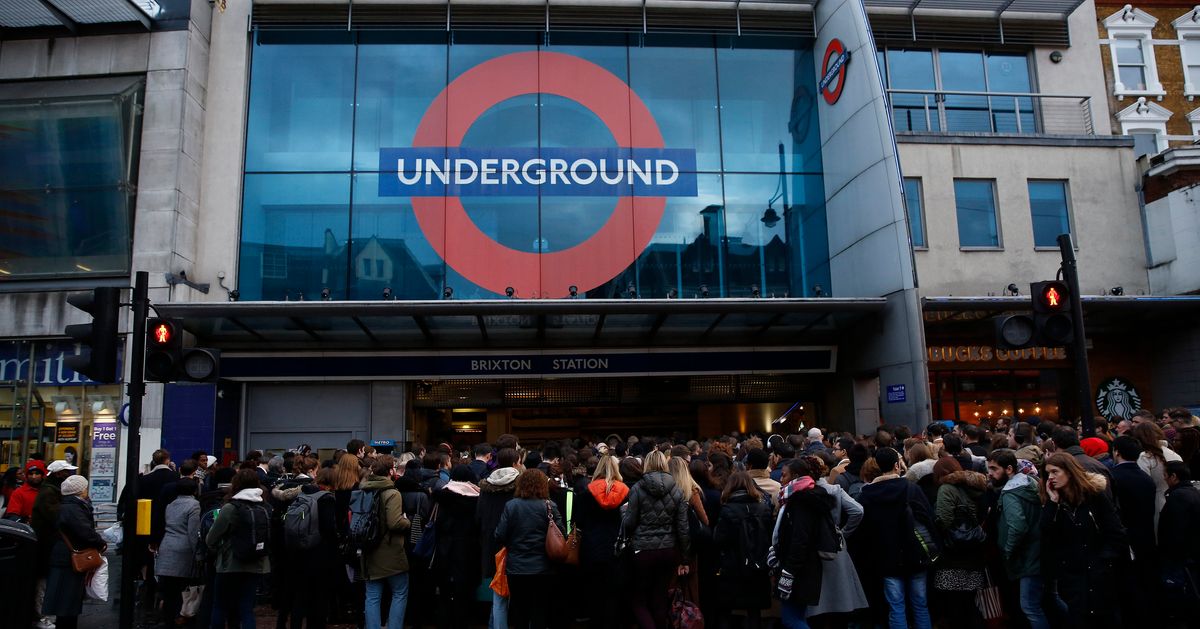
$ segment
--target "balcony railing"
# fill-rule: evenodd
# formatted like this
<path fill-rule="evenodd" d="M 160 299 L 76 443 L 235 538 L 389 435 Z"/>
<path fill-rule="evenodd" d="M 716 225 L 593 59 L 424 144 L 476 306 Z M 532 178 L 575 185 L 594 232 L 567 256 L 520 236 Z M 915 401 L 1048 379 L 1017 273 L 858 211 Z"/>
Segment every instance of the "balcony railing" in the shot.
<path fill-rule="evenodd" d="M 1021 135 L 1095 135 L 1089 97 L 1030 93 L 916 90 L 887 89 L 896 132 L 1012 134 Z"/>

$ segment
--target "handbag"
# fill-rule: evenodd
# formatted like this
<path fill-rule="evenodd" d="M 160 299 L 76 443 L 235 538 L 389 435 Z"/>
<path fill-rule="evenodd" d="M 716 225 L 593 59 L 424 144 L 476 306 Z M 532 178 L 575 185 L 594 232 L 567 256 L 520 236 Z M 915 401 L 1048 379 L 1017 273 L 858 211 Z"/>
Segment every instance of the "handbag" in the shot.
<path fill-rule="evenodd" d="M 987 538 L 986 533 L 981 523 L 977 523 L 973 527 L 970 523 L 971 518 L 967 515 L 960 514 L 960 510 L 966 510 L 966 505 L 959 504 L 956 508 L 956 526 L 948 531 L 947 546 L 956 551 L 971 551 L 983 545 Z"/>
<path fill-rule="evenodd" d="M 986 586 L 976 591 L 975 596 L 976 605 L 989 627 L 1004 627 L 1004 612 L 1001 599 L 1000 588 L 993 583 L 989 570 L 985 570 Z"/>
<path fill-rule="evenodd" d="M 629 546 L 629 540 L 624 523 L 622 522 L 614 542 L 613 551 L 614 557 L 619 559 L 626 557 Z"/>
<path fill-rule="evenodd" d="M 73 547 L 68 538 L 65 534 L 61 534 L 65 544 L 70 554 L 71 565 L 74 571 L 78 573 L 85 574 L 93 571 L 100 567 L 103 562 L 103 558 L 98 549 L 88 548 L 81 550 L 77 550 Z"/>
<path fill-rule="evenodd" d="M 416 543 L 413 549 L 412 554 L 416 557 L 423 559 L 432 561 L 435 555 L 437 544 L 437 528 L 436 528 L 439 504 L 435 504 L 433 508 L 428 521 L 424 523 L 420 538 Z"/>
<path fill-rule="evenodd" d="M 566 521 L 569 532 L 565 540 L 567 547 L 567 556 L 563 563 L 575 566 L 579 565 L 579 554 L 582 534 L 578 526 L 574 525 L 573 520 L 573 492 L 568 491 L 566 498 L 567 515 Z"/>
<path fill-rule="evenodd" d="M 495 553 L 495 560 L 496 570 L 490 584 L 491 590 L 501 597 L 508 598 L 510 594 L 506 571 L 507 557 L 507 549 L 506 547 Z"/>
<path fill-rule="evenodd" d="M 567 560 L 569 553 L 566 540 L 562 533 L 555 524 L 551 507 L 551 503 L 547 500 L 546 508 L 548 523 L 545 541 L 545 549 L 548 557 L 553 561 L 562 563 Z"/>

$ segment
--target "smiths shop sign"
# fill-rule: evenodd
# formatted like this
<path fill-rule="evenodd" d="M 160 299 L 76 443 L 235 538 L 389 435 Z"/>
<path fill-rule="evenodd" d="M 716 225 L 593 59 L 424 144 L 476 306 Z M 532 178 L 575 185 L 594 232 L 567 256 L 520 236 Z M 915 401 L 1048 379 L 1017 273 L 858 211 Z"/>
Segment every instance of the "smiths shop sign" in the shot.
<path fill-rule="evenodd" d="M 48 386 L 93 385 L 97 384 L 85 376 L 75 372 L 65 365 L 65 358 L 79 353 L 80 349 L 79 345 L 67 342 L 36 343 L 34 355 L 34 384 Z M 0 344 L 0 381 L 27 380 L 29 373 L 30 361 L 29 345 L 16 343 Z"/>
<path fill-rule="evenodd" d="M 668 197 L 697 197 L 696 154 L 693 149 L 666 147 L 659 125 L 641 98 L 620 78 L 598 65 L 572 55 L 542 51 L 507 54 L 481 63 L 455 78 L 431 103 L 420 120 L 411 147 L 381 148 L 379 195 L 410 197 L 418 226 L 438 255 L 469 281 L 499 294 L 512 285 L 523 295 L 537 294 L 537 285 L 545 287 L 542 297 L 566 297 L 569 285 L 585 292 L 618 276 L 648 247 L 663 217 Z M 472 223 L 461 198 L 483 196 L 583 196 L 615 198 L 613 217 L 583 242 L 562 251 L 518 251 L 501 244 Z M 574 101 L 594 113 L 616 140 L 617 147 L 519 148 L 473 148 L 460 145 L 473 124 L 490 108 L 506 100 L 530 94 L 553 95 Z M 447 256 L 447 246 L 470 255 Z"/>

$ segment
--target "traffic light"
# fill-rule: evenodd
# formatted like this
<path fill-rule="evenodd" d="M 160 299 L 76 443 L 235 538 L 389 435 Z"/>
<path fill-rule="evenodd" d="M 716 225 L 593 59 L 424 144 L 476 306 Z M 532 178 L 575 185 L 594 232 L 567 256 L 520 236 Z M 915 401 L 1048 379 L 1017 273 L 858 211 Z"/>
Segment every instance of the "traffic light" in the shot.
<path fill-rule="evenodd" d="M 204 348 L 185 348 L 182 322 L 176 319 L 151 318 L 147 320 L 147 336 L 145 360 L 145 380 L 149 382 L 215 382 L 218 378 L 218 370 L 220 354 L 219 350 Z"/>
<path fill-rule="evenodd" d="M 998 317 L 995 320 L 995 326 L 996 348 L 1006 350 L 1021 349 L 1034 345 L 1037 339 L 1037 329 L 1035 319 L 1029 315 L 1017 314 Z"/>
<path fill-rule="evenodd" d="M 64 365 L 96 382 L 108 383 L 117 382 L 118 347 L 120 343 L 118 330 L 120 303 L 120 289 L 115 287 L 94 288 L 90 293 L 79 293 L 68 296 L 67 301 L 70 305 L 92 315 L 92 323 L 67 325 L 64 333 L 81 344 L 80 354 L 64 358 Z"/>
<path fill-rule="evenodd" d="M 1046 281 L 1031 284 L 1032 307 L 1035 313 L 1035 323 L 1038 333 L 1039 341 L 1042 345 L 1054 347 L 1070 344 L 1074 339 L 1074 325 L 1072 317 L 1072 296 L 1066 283 L 1061 281 Z"/>

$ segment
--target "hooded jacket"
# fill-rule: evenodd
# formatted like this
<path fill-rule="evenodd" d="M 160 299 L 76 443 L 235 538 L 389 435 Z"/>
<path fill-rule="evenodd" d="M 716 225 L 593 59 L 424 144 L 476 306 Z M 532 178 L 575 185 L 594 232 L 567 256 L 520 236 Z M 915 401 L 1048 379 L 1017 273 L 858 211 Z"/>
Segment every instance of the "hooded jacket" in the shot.
<path fill-rule="evenodd" d="M 408 572 L 409 566 L 404 548 L 410 523 L 404 512 L 402 495 L 395 488 L 393 481 L 388 477 L 369 475 L 360 484 L 361 490 L 378 492 L 375 499 L 382 501 L 380 508 L 382 537 L 379 545 L 364 555 L 363 572 L 359 577 L 368 580 L 377 580 Z"/>
<path fill-rule="evenodd" d="M 944 476 L 938 490 L 935 508 L 936 521 L 941 532 L 947 534 L 961 523 L 971 527 L 979 525 L 983 521 L 984 511 L 981 502 L 987 488 L 987 476 L 977 472 L 960 470 Z M 978 570 L 983 568 L 982 548 L 963 550 L 947 548 L 938 567 Z"/>
<path fill-rule="evenodd" d="M 621 527 L 621 515 L 620 506 L 624 504 L 630 492 L 629 488 L 623 482 L 614 481 L 610 489 L 604 479 L 594 480 L 589 483 L 585 477 L 579 479 L 575 487 L 576 501 L 573 515 L 575 523 L 581 533 L 580 558 L 582 563 L 589 565 L 596 564 L 606 564 L 615 561 L 614 546 Z"/>
<path fill-rule="evenodd" d="M 266 556 L 253 561 L 244 561 L 235 557 L 232 548 L 232 541 L 236 527 L 241 525 L 234 500 L 263 505 L 262 488 L 249 488 L 240 491 L 231 498 L 230 502 L 221 507 L 205 539 L 208 549 L 217 548 L 216 573 L 247 573 L 264 574 L 270 572 L 270 562 Z"/>
<path fill-rule="evenodd" d="M 29 521 L 32 515 L 35 502 L 38 495 L 41 485 L 34 486 L 26 482 L 15 489 L 12 493 L 7 504 L 5 512 L 5 517 L 14 516 L 18 516 L 25 522 Z M 45 477 L 43 473 L 43 485 L 45 482 Z"/>
<path fill-rule="evenodd" d="M 646 473 L 632 488 L 629 497 L 629 506 L 623 517 L 622 523 L 635 551 L 676 548 L 685 556 L 689 554 L 690 544 L 687 502 L 671 476 L 664 472 L 655 471 Z M 766 477 L 765 470 L 758 470 Z"/>
<path fill-rule="evenodd" d="M 495 539 L 494 533 L 504 512 L 506 504 L 513 498 L 516 479 L 519 475 L 519 471 L 513 467 L 497 468 L 480 483 L 480 493 L 476 508 L 475 519 L 480 535 L 481 554 L 480 559 L 481 570 L 484 577 L 495 576 L 495 555 L 500 548 Z"/>
<path fill-rule="evenodd" d="M 1013 580 L 1041 574 L 1041 550 L 1040 519 L 1042 507 L 1036 481 L 1026 474 L 1018 473 L 1007 481 L 1001 492 L 998 505 L 999 517 L 997 524 L 997 544 L 1001 552 L 1008 577 Z"/>

